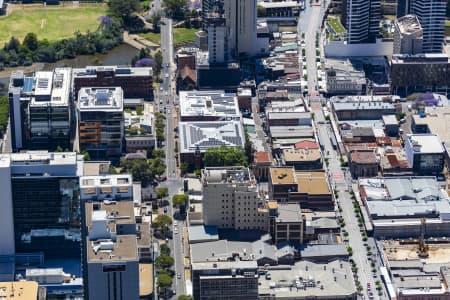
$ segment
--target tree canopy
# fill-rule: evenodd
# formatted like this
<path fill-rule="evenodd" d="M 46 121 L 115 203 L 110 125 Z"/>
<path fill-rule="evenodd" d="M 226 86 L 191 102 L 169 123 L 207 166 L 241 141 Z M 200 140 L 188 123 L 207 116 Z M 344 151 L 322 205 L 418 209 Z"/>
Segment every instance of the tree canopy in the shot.
<path fill-rule="evenodd" d="M 136 12 L 140 10 L 140 1 L 138 0 L 129 0 L 125 1 L 121 0 L 110 0 L 108 3 L 109 9 L 111 13 L 119 17 L 124 17 L 129 16 Z"/>
<path fill-rule="evenodd" d="M 244 149 L 241 147 L 230 147 L 222 145 L 221 147 L 211 148 L 206 150 L 204 156 L 203 161 L 206 167 L 230 166 L 234 166 L 239 165 L 247 166 L 248 162 L 245 153 Z"/>
<path fill-rule="evenodd" d="M 165 243 L 160 245 L 160 251 L 162 255 L 170 256 L 171 251 L 169 246 Z"/>
<path fill-rule="evenodd" d="M 162 214 L 160 215 L 159 215 L 154 219 L 152 223 L 152 227 L 156 229 L 168 226 L 172 224 L 172 218 L 169 216 Z"/>
<path fill-rule="evenodd" d="M 187 6 L 187 0 L 163 0 L 163 6 L 166 12 L 166 14 L 177 20 L 181 20 L 184 19 Z"/>
<path fill-rule="evenodd" d="M 171 277 L 168 273 L 164 272 L 165 273 L 160 273 L 157 278 L 158 286 L 163 289 L 165 289 L 171 286 L 173 281 Z"/>
<path fill-rule="evenodd" d="M 166 187 L 158 187 L 156 190 L 157 196 L 160 200 L 161 199 L 168 196 L 168 188 Z"/>
<path fill-rule="evenodd" d="M 159 269 L 167 269 L 173 266 L 174 264 L 174 258 L 170 256 L 162 254 L 156 258 L 155 261 L 155 266 Z"/>
<path fill-rule="evenodd" d="M 172 202 L 174 206 L 179 206 L 186 205 L 187 202 L 189 198 L 188 199 L 188 195 L 184 194 L 177 194 L 172 197 Z"/>

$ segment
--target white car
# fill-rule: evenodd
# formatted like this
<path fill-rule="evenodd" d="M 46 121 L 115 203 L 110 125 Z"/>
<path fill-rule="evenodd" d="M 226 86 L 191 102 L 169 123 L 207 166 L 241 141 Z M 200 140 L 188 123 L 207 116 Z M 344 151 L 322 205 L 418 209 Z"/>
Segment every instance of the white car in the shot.
<path fill-rule="evenodd" d="M 173 225 L 176 227 L 178 225 L 176 220 L 175 222 L 174 220 Z"/>
<path fill-rule="evenodd" d="M 178 229 L 176 228 L 174 228 L 174 234 L 178 234 Z"/>

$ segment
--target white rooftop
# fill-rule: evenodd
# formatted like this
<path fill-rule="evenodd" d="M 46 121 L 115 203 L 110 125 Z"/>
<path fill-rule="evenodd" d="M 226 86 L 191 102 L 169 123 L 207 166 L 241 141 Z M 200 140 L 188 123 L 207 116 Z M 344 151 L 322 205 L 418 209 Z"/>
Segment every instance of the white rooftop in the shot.
<path fill-rule="evenodd" d="M 35 96 L 50 95 L 51 93 L 53 77 L 53 72 L 49 71 L 38 71 L 40 72 L 36 72 L 35 77 L 36 82 L 35 85 Z"/>
<path fill-rule="evenodd" d="M 228 146 L 235 146 L 244 147 L 245 140 L 242 125 L 239 121 L 224 121 L 208 122 L 202 121 L 204 122 L 179 122 L 180 153 L 195 152 L 197 148 L 202 152 L 203 152 L 207 149 L 215 147 L 219 147 L 223 145 Z"/>
<path fill-rule="evenodd" d="M 439 136 L 432 134 L 408 134 L 407 136 L 407 140 L 414 148 L 414 152 L 427 153 L 442 153 L 445 151 Z"/>
<path fill-rule="evenodd" d="M 69 102 L 70 91 L 71 85 L 71 68 L 57 68 L 52 72 L 36 72 L 35 95 L 37 97 L 33 97 L 31 103 L 30 107 L 46 106 L 50 105 L 53 106 L 68 106 Z M 48 97 L 39 97 L 40 96 L 50 96 Z"/>
<path fill-rule="evenodd" d="M 229 119 L 236 120 L 240 118 L 239 108 L 236 95 L 234 94 L 230 94 L 220 90 L 214 91 L 181 91 L 179 95 L 180 111 L 181 118 L 186 117 L 214 117 L 225 120 Z"/>
<path fill-rule="evenodd" d="M 103 87 L 99 88 L 91 87 L 87 87 L 85 88 L 81 88 L 78 95 L 78 106 L 80 111 L 123 111 L 123 91 L 121 87 Z"/>

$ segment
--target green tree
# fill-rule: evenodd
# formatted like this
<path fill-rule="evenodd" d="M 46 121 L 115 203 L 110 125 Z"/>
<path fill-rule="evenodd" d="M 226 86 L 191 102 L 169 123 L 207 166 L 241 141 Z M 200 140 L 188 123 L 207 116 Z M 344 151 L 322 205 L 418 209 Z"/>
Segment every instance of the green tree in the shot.
<path fill-rule="evenodd" d="M 172 202 L 174 206 L 179 207 L 185 205 L 186 205 L 187 202 L 189 198 L 188 199 L 188 195 L 184 194 L 177 194 L 172 197 Z"/>
<path fill-rule="evenodd" d="M 193 300 L 193 297 L 189 295 L 181 295 L 176 299 L 181 300 Z"/>
<path fill-rule="evenodd" d="M 5 133 L 8 121 L 9 111 L 9 104 L 8 97 L 6 96 L 0 96 L 0 136 L 3 136 L 4 132 Z"/>
<path fill-rule="evenodd" d="M 223 145 L 221 147 L 211 148 L 206 150 L 204 156 L 203 161 L 205 165 L 209 167 L 226 166 L 232 166 L 241 165 L 246 166 L 248 163 L 245 153 L 244 149 L 241 147 L 230 147 Z"/>
<path fill-rule="evenodd" d="M 154 219 L 152 223 L 152 227 L 157 230 L 170 226 L 172 223 L 172 218 L 169 216 L 164 214 L 160 214 L 162 215 L 159 215 Z"/>
<path fill-rule="evenodd" d="M 169 244 L 163 243 L 165 244 L 161 244 L 160 249 L 161 256 L 162 255 L 170 256 L 171 251 L 169 246 L 167 245 Z"/>
<path fill-rule="evenodd" d="M 156 190 L 157 196 L 160 200 L 161 199 L 168 196 L 168 188 L 166 187 L 158 187 Z"/>
<path fill-rule="evenodd" d="M 155 261 L 155 266 L 159 269 L 167 269 L 171 268 L 174 264 L 174 258 L 170 256 L 161 254 L 161 255 L 156 258 Z"/>
<path fill-rule="evenodd" d="M 155 73 L 158 74 L 160 74 L 162 68 L 163 58 L 161 51 L 157 51 L 154 56 L 155 69 Z"/>
<path fill-rule="evenodd" d="M 24 46 L 31 51 L 35 51 L 38 47 L 38 42 L 37 35 L 34 33 L 28 33 L 25 37 L 22 43 L 23 47 Z"/>
<path fill-rule="evenodd" d="M 168 15 L 177 20 L 181 20 L 184 19 L 187 5 L 187 0 L 163 0 L 163 7 L 165 10 L 167 15 Z"/>
<path fill-rule="evenodd" d="M 83 157 L 84 161 L 90 161 L 91 159 L 90 155 L 88 151 L 85 150 L 80 153 L 84 156 Z"/>
<path fill-rule="evenodd" d="M 261 18 L 267 17 L 266 16 L 266 11 L 265 7 L 258 5 L 257 8 L 257 16 Z"/>
<path fill-rule="evenodd" d="M 153 26 L 153 30 L 155 33 L 159 33 L 160 32 L 161 18 L 161 14 L 158 10 L 158 12 L 153 13 L 150 18 L 150 22 L 151 22 Z"/>
<path fill-rule="evenodd" d="M 149 159 L 148 162 L 152 177 L 158 177 L 164 174 L 166 167 L 164 161 L 160 158 L 156 157 L 158 158 Z"/>
<path fill-rule="evenodd" d="M 125 1 L 121 0 L 110 0 L 108 3 L 109 9 L 113 15 L 123 18 L 131 15 L 136 12 L 140 10 L 140 1 L 138 0 L 129 0 Z"/>
<path fill-rule="evenodd" d="M 120 167 L 122 168 L 122 173 L 131 173 L 133 177 L 133 180 L 141 182 L 141 185 L 145 187 L 149 185 L 151 181 L 155 178 L 154 174 L 148 163 L 146 159 L 122 159 L 120 163 Z"/>
<path fill-rule="evenodd" d="M 165 290 L 171 286 L 173 281 L 171 277 L 168 273 L 164 272 L 164 273 L 159 274 L 157 278 L 158 287 Z"/>
<path fill-rule="evenodd" d="M 165 153 L 164 149 L 157 149 L 155 148 L 152 152 L 152 156 L 155 158 L 161 158 L 161 159 L 165 158 Z"/>
<path fill-rule="evenodd" d="M 188 172 L 189 168 L 189 164 L 187 163 L 182 163 L 180 166 L 180 170 L 182 174 L 184 174 Z"/>

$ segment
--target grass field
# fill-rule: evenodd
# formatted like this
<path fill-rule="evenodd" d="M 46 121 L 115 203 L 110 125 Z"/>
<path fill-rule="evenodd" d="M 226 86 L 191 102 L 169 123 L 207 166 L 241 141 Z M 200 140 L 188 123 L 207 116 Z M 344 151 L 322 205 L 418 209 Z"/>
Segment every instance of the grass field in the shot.
<path fill-rule="evenodd" d="M 340 35 L 341 34 L 345 33 L 346 31 L 345 29 L 338 18 L 330 17 L 327 20 L 327 21 L 330 25 L 336 34 Z"/>
<path fill-rule="evenodd" d="M 22 39 L 27 33 L 32 32 L 36 33 L 39 39 L 46 39 L 52 41 L 73 36 L 73 33 L 79 30 L 80 32 L 93 31 L 97 29 L 99 22 L 99 16 L 106 15 L 107 7 L 103 5 L 93 5 L 84 5 L 79 7 L 65 6 L 67 7 L 57 6 L 47 6 L 47 8 L 40 6 L 26 7 L 23 9 L 21 5 L 16 6 L 11 15 L 0 18 L 0 44 L 1 46 L 13 36 Z"/>
<path fill-rule="evenodd" d="M 186 43 L 194 42 L 195 40 L 195 32 L 199 30 L 200 29 L 193 29 L 195 28 L 190 29 L 184 28 L 174 28 L 173 34 L 174 36 L 174 42 L 175 46 L 179 46 Z M 160 34 L 153 33 L 151 32 L 147 32 L 149 33 L 139 34 L 139 35 L 149 40 L 154 43 L 159 44 L 160 44 Z"/>

